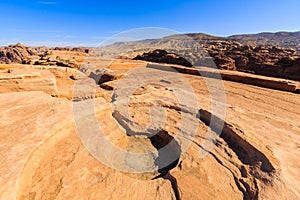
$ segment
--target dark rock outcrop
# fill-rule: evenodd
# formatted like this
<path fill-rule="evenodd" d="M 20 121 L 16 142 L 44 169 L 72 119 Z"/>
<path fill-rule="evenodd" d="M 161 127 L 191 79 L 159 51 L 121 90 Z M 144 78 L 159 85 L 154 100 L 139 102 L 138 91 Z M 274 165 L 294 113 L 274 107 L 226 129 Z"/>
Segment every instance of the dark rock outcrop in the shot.
<path fill-rule="evenodd" d="M 87 53 L 87 54 L 91 52 L 91 48 L 81 47 L 56 47 L 52 50 L 67 51 L 73 51 L 78 52 Z"/>
<path fill-rule="evenodd" d="M 143 60 L 152 62 L 161 63 L 176 64 L 185 66 L 190 67 L 193 65 L 184 58 L 173 53 L 168 53 L 168 52 L 164 50 L 157 49 L 156 50 L 146 53 L 141 54 L 143 55 L 139 55 L 132 59 L 137 60 Z"/>

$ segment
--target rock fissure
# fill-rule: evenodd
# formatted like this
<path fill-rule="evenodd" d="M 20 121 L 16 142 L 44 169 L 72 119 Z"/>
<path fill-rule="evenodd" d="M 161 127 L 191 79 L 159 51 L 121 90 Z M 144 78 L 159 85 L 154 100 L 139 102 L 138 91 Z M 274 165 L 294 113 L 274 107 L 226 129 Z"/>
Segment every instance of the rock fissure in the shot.
<path fill-rule="evenodd" d="M 220 136 L 225 142 L 229 149 L 226 150 L 227 147 L 223 147 L 223 151 L 228 155 L 228 158 L 224 158 L 236 167 L 236 171 L 233 171 L 231 168 L 224 164 L 218 156 L 211 152 L 207 152 L 214 157 L 216 161 L 227 169 L 231 172 L 234 178 L 236 184 L 239 189 L 244 195 L 244 200 L 258 199 L 259 191 L 257 180 L 259 180 L 264 184 L 268 184 L 272 181 L 275 170 L 272 164 L 266 156 L 240 136 L 244 134 L 240 129 L 235 127 L 232 125 L 225 122 L 222 128 L 222 132 Z M 212 117 L 218 118 L 207 111 L 201 109 L 199 112 L 199 119 L 213 130 L 218 128 L 216 127 L 220 124 L 210 124 Z M 241 162 L 240 164 L 233 160 L 229 155 L 229 151 L 232 151 L 238 158 Z M 197 146 L 206 151 L 201 145 L 194 141 L 193 141 Z M 222 124 L 223 124 L 221 118 L 216 120 Z M 220 144 L 218 149 L 222 149 Z"/>

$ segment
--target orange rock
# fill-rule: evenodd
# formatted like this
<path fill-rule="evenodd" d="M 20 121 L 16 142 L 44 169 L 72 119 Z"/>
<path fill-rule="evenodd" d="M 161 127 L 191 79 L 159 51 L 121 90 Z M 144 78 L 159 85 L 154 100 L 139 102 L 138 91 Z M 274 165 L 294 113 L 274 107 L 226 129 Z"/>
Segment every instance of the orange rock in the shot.
<path fill-rule="evenodd" d="M 14 92 L 21 91 L 43 91 L 53 96 L 57 96 L 58 94 L 56 83 L 56 80 L 54 76 L 50 71 L 46 70 L 28 69 L 13 68 L 11 69 L 5 70 L 0 72 L 0 93 Z"/>

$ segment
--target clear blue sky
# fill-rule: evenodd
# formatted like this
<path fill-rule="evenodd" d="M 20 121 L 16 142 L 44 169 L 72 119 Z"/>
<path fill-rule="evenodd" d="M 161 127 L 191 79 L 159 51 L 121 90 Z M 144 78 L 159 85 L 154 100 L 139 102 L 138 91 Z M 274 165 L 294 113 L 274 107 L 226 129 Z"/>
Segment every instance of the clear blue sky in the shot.
<path fill-rule="evenodd" d="M 0 0 L 0 16 L 1 20 L 0 37 L 0 46 L 12 43 L 21 42 L 27 45 L 46 45 L 51 46 L 80 45 L 91 46 L 97 44 L 106 38 L 119 32 L 135 28 L 146 27 L 158 27 L 172 29 L 183 33 L 198 32 L 202 32 L 215 35 L 225 36 L 242 33 L 255 33 L 265 31 L 273 32 L 278 31 L 300 31 L 300 0 L 294 0 L 208 0 L 204 1 L 198 0 L 187 0 L 183 1 L 175 0 L 116 1 L 110 0 L 103 1 L 55 0 L 22 0 L 18 1 L 12 0 Z"/>

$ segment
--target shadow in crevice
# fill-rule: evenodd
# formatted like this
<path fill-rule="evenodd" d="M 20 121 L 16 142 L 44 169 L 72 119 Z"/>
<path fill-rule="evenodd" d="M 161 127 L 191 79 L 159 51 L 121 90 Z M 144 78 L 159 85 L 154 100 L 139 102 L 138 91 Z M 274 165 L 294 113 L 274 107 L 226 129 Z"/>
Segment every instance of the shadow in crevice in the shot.
<path fill-rule="evenodd" d="M 158 171 L 160 174 L 152 179 L 153 180 L 158 178 L 162 178 L 166 179 L 170 181 L 176 198 L 176 200 L 181 200 L 176 178 L 170 174 L 170 171 L 178 165 L 180 156 L 181 154 L 181 148 L 177 141 L 170 135 L 169 135 L 167 131 L 163 130 L 162 130 L 153 136 L 149 138 L 152 144 L 158 151 L 158 156 L 155 161 L 155 165 L 158 166 Z"/>
<path fill-rule="evenodd" d="M 158 172 L 161 174 L 158 176 L 162 177 L 166 175 L 169 171 L 177 166 L 181 153 L 181 148 L 177 141 L 170 135 L 169 135 L 167 131 L 163 130 L 161 130 L 156 134 L 149 138 L 152 144 L 158 151 L 158 156 L 155 161 L 155 165 L 158 166 Z"/>
<path fill-rule="evenodd" d="M 179 189 L 176 178 L 174 176 L 173 177 L 169 171 L 163 178 L 170 181 L 171 185 L 175 195 L 176 200 L 181 200 L 180 192 Z"/>
<path fill-rule="evenodd" d="M 148 136 L 153 147 L 157 150 L 158 154 L 154 162 L 155 166 L 157 166 L 159 175 L 158 175 L 150 180 L 161 178 L 166 179 L 170 181 L 176 198 L 176 200 L 181 200 L 176 178 L 171 175 L 169 171 L 176 167 L 178 165 L 180 157 L 182 152 L 181 147 L 177 141 L 170 135 L 164 130 L 160 130 L 157 134 L 152 133 L 155 131 L 151 131 L 151 136 L 149 137 L 150 133 L 144 133 L 132 130 L 128 123 L 131 121 L 122 116 L 119 111 L 114 111 L 113 116 L 121 127 L 123 127 L 126 131 L 126 136 L 142 136 L 140 135 Z"/>
<path fill-rule="evenodd" d="M 170 135 L 169 135 L 167 131 L 163 130 L 157 131 L 159 132 L 155 134 L 153 133 L 149 134 L 131 130 L 133 129 L 127 124 L 131 121 L 121 115 L 119 111 L 114 111 L 113 116 L 116 120 L 120 126 L 126 130 L 126 135 L 129 136 L 139 136 L 143 135 L 148 137 L 149 138 L 151 143 L 158 153 L 158 157 L 155 159 L 155 163 L 154 163 L 158 168 L 158 172 L 161 174 L 156 178 L 162 177 L 168 173 L 168 171 L 176 167 L 179 161 L 182 152 L 181 147 L 177 141 Z M 155 131 L 150 131 L 153 132 Z"/>

